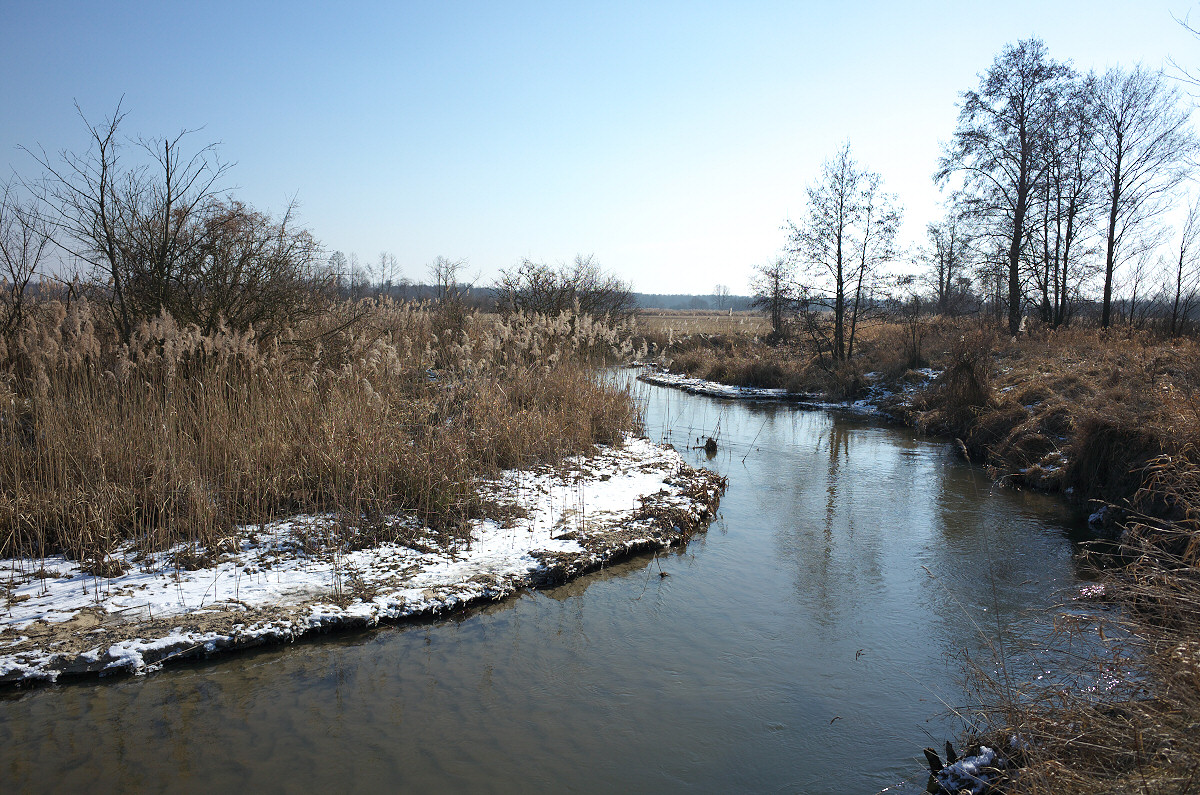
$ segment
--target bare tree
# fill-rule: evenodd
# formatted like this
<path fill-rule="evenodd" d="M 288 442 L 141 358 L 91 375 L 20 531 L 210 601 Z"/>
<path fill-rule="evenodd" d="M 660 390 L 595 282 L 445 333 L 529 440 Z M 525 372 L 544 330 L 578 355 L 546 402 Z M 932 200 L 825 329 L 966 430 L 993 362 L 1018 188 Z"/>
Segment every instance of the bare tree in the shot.
<path fill-rule="evenodd" d="M 391 295 L 393 288 L 403 280 L 399 278 L 400 272 L 395 255 L 386 251 L 381 251 L 373 274 L 378 290 L 385 295 Z"/>
<path fill-rule="evenodd" d="M 834 361 L 843 361 L 853 355 L 854 335 L 877 269 L 881 264 L 895 257 L 895 238 L 900 222 L 901 212 L 893 195 L 881 192 L 879 175 L 860 168 L 851 154 L 850 145 L 846 142 L 835 156 L 823 164 L 821 177 L 808 187 L 807 213 L 799 224 L 788 221 L 790 254 L 805 267 L 807 278 L 803 293 L 809 305 L 831 309 L 833 322 L 829 350 Z"/>
<path fill-rule="evenodd" d="M 213 200 L 196 212 L 189 233 L 194 237 L 176 269 L 177 277 L 163 294 L 160 306 L 183 322 L 193 322 L 209 334 L 222 322 L 242 330 L 252 327 L 262 335 L 272 335 L 285 326 L 325 310 L 336 291 L 336 279 L 330 269 L 320 267 L 323 251 L 310 232 L 296 226 L 294 203 L 278 221 L 236 200 Z"/>
<path fill-rule="evenodd" d="M 1035 196 L 1035 187 L 1043 177 L 1048 163 L 1043 153 L 1053 122 L 1055 100 L 1071 70 L 1048 57 L 1044 43 L 1034 38 L 1006 46 L 980 81 L 979 90 L 964 92 L 955 136 L 942 158 L 935 179 L 944 184 L 955 173 L 963 177 L 965 206 L 982 225 L 986 235 L 1003 242 L 1006 253 L 1008 286 L 1008 322 L 1010 334 L 1018 334 L 1021 318 L 1021 258 L 1030 230 L 1030 212 Z"/>
<path fill-rule="evenodd" d="M 578 312 L 596 317 L 608 317 L 615 320 L 627 318 L 636 307 L 631 285 L 604 271 L 591 255 L 577 255 L 572 265 L 557 268 L 527 260 L 514 268 L 502 271 L 494 286 L 498 309 L 503 313 L 518 311 L 555 315 L 564 312 Z"/>
<path fill-rule="evenodd" d="M 849 332 L 845 358 L 852 358 L 858 324 L 864 313 L 870 296 L 876 286 L 876 279 L 883 265 L 897 258 L 896 240 L 903 212 L 895 195 L 883 192 L 881 188 L 882 179 L 878 173 L 863 172 L 858 204 L 857 260 L 852 277 L 852 297 L 849 302 Z"/>
<path fill-rule="evenodd" d="M 1090 75 L 1070 82 L 1057 96 L 1053 106 L 1050 133 L 1043 151 L 1046 162 L 1042 180 L 1037 184 L 1032 210 L 1033 243 L 1028 253 L 1033 286 L 1033 300 L 1038 305 L 1042 321 L 1056 328 L 1069 321 L 1079 288 L 1091 274 L 1089 251 L 1084 244 L 1099 211 L 1099 170 L 1093 144 L 1096 133 L 1095 77 Z"/>
<path fill-rule="evenodd" d="M 962 279 L 967 278 L 973 254 L 973 237 L 969 226 L 955 208 L 951 207 L 940 222 L 930 223 L 927 227 L 928 246 L 920 254 L 929 267 L 929 281 L 933 289 L 936 313 L 946 315 L 958 314 L 962 301 L 958 300 L 962 291 Z"/>
<path fill-rule="evenodd" d="M 725 305 L 729 302 L 730 290 L 727 285 L 717 284 L 714 288 L 714 303 L 717 310 L 722 310 L 726 308 Z"/>
<path fill-rule="evenodd" d="M 34 208 L 20 202 L 12 185 L 5 185 L 0 193 L 0 335 L 7 337 L 18 328 L 27 309 L 27 291 L 51 245 L 52 233 L 47 223 L 38 216 Z"/>
<path fill-rule="evenodd" d="M 213 143 L 188 156 L 183 151 L 187 129 L 172 138 L 138 139 L 137 146 L 149 160 L 129 167 L 122 160 L 124 146 L 117 133 L 125 115 L 119 106 L 102 124 L 92 124 L 79 112 L 88 130 L 92 145 L 82 154 L 63 151 L 55 162 L 43 151 L 33 154 L 46 176 L 34 186 L 56 230 L 55 243 L 90 267 L 108 284 L 114 320 L 122 336 L 129 337 L 137 320 L 156 314 L 167 301 L 167 293 L 178 278 L 178 266 L 196 240 L 189 232 L 196 211 L 217 195 L 218 185 L 230 167 L 218 157 Z"/>
<path fill-rule="evenodd" d="M 1129 331 L 1145 327 L 1154 309 L 1154 305 L 1150 294 L 1153 287 L 1155 269 L 1161 270 L 1164 263 L 1161 257 L 1156 258 L 1155 253 L 1162 241 L 1160 230 L 1147 239 L 1139 242 L 1136 255 L 1130 258 L 1130 266 L 1124 273 L 1120 291 L 1126 296 L 1123 302 L 1126 312 L 1125 320 Z"/>
<path fill-rule="evenodd" d="M 817 300 L 833 311 L 831 354 L 834 360 L 843 361 L 846 357 L 845 333 L 846 291 L 853 260 L 852 226 L 857 219 L 859 186 L 863 176 L 852 156 L 848 141 L 836 155 L 823 164 L 821 177 L 808 187 L 808 206 L 806 216 L 800 224 L 789 223 L 791 252 L 805 265 L 811 276 L 822 278 L 827 283 L 823 288 L 824 297 Z M 810 287 L 805 293 L 814 293 Z"/>
<path fill-rule="evenodd" d="M 1001 243 L 989 248 L 978 249 L 978 255 L 974 268 L 974 277 L 981 290 L 985 310 L 997 324 L 1001 323 L 1008 313 L 1009 294 L 1008 290 L 1009 278 L 1008 251 Z"/>
<path fill-rule="evenodd" d="M 1175 77 L 1183 82 L 1188 83 L 1194 86 L 1200 86 L 1200 73 L 1193 68 L 1188 68 L 1180 64 L 1172 57 L 1168 57 L 1168 61 L 1175 73 Z M 1174 21 L 1198 39 L 1200 39 L 1200 30 L 1190 24 L 1190 11 L 1182 20 L 1172 14 Z"/>
<path fill-rule="evenodd" d="M 1161 73 L 1138 66 L 1128 72 L 1109 70 L 1098 85 L 1099 130 L 1097 150 L 1102 173 L 1107 214 L 1104 279 L 1101 326 L 1110 326 L 1114 272 L 1122 262 L 1140 255 L 1129 243 L 1139 228 L 1159 215 L 1166 207 L 1166 198 L 1186 178 L 1191 160 L 1197 152 L 1197 141 L 1188 126 L 1189 111 L 1182 106 L 1177 89 L 1166 84 Z"/>
<path fill-rule="evenodd" d="M 797 306 L 799 298 L 799 291 L 795 278 L 795 267 L 786 258 L 779 257 L 764 265 L 756 266 L 751 288 L 753 294 L 752 307 L 763 310 L 770 319 L 772 330 L 772 338 L 778 340 L 786 338 L 788 330 L 787 325 Z"/>
<path fill-rule="evenodd" d="M 900 321 L 905 333 L 905 359 L 907 367 L 911 369 L 921 367 L 926 364 L 923 354 L 923 342 L 929 330 L 929 324 L 923 317 L 923 303 L 918 289 L 919 281 L 914 275 L 906 274 L 895 278 L 893 283 L 894 293 L 891 297 L 892 309 L 895 317 Z"/>
<path fill-rule="evenodd" d="M 1165 285 L 1165 293 L 1170 305 L 1169 332 L 1173 338 L 1182 335 L 1190 322 L 1192 314 L 1200 303 L 1200 196 L 1190 203 L 1180 236 L 1178 254 Z"/>

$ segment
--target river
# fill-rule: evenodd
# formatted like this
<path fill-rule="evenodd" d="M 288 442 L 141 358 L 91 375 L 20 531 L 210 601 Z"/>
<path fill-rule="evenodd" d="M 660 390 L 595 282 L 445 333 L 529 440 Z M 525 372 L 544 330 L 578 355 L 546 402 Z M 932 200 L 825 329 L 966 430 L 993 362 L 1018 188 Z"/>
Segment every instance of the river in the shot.
<path fill-rule="evenodd" d="M 448 620 L 401 625 L 178 665 L 153 675 L 0 694 L 0 791 L 9 792 L 87 791 L 738 792 L 859 793 L 922 790 L 920 749 L 956 736 L 962 725 L 947 707 L 963 705 L 962 654 L 996 667 L 999 649 L 1013 676 L 1037 675 L 1040 618 L 1078 587 L 1073 560 L 1079 529 L 1065 505 L 1052 497 L 994 486 L 982 471 L 955 459 L 948 444 L 873 419 L 786 406 L 738 404 L 640 384 L 648 434 L 685 450 L 714 434 L 718 452 L 687 449 L 688 459 L 726 474 L 730 483 L 717 521 L 680 552 L 632 561 L 553 590 L 531 593 Z"/>

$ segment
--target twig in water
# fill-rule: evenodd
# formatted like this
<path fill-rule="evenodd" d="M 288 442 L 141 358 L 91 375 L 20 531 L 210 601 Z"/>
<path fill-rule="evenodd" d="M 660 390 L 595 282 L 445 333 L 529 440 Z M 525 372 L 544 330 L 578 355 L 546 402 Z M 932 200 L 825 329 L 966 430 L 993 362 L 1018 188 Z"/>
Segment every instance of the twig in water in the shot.
<path fill-rule="evenodd" d="M 763 429 L 765 429 L 765 426 L 769 417 L 766 417 L 762 425 L 751 442 L 746 454 L 743 456 L 742 463 L 744 464 L 746 459 L 748 456 L 750 451 L 753 450 L 755 442 Z"/>

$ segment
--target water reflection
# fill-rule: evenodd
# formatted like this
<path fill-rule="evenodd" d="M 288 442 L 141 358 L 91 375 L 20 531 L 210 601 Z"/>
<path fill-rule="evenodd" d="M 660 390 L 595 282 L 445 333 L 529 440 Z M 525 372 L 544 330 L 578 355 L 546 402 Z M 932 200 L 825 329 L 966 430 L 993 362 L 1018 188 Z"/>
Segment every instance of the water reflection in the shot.
<path fill-rule="evenodd" d="M 688 457 L 725 473 L 731 483 L 716 525 L 679 552 L 633 561 L 546 593 L 529 594 L 460 618 L 313 641 L 175 668 L 147 678 L 52 688 L 0 701 L 0 776 L 5 792 L 82 789 L 419 790 L 489 792 L 558 790 L 871 792 L 920 771 L 919 748 L 956 731 L 938 701 L 960 702 L 951 654 L 984 649 L 978 627 L 998 619 L 1017 660 L 1028 637 L 1021 611 L 1048 606 L 1074 579 L 1065 513 L 1052 501 L 992 487 L 983 475 L 948 456 L 946 446 L 901 429 L 787 406 L 746 406 L 641 386 L 649 433 L 685 449 L 716 437 L 716 454 L 689 448 Z"/>

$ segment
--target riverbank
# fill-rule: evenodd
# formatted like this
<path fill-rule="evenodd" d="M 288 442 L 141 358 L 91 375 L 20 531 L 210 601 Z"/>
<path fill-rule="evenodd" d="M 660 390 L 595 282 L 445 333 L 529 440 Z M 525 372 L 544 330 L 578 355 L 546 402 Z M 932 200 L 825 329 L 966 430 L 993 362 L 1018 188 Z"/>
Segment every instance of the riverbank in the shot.
<path fill-rule="evenodd" d="M 839 400 L 825 393 L 809 391 L 791 391 L 785 388 L 757 387 L 722 383 L 671 372 L 652 365 L 637 365 L 644 367 L 637 380 L 655 385 L 679 389 L 687 393 L 720 399 L 788 403 L 811 409 L 836 409 L 895 418 L 900 417 L 911 408 L 914 395 L 939 375 L 939 371 L 928 368 L 923 368 L 906 373 L 903 379 L 897 382 L 887 380 L 879 373 L 865 373 L 864 396 L 854 400 Z"/>
<path fill-rule="evenodd" d="M 555 467 L 507 471 L 478 488 L 489 515 L 475 520 L 451 541 L 401 515 L 386 519 L 387 524 L 412 524 L 404 533 L 387 532 L 409 540 L 349 548 L 341 542 L 337 515 L 308 515 L 240 529 L 219 552 L 183 545 L 160 553 L 142 554 L 128 544 L 109 556 L 112 577 L 86 572 L 79 562 L 59 556 L 2 560 L 5 607 L 0 616 L 0 683 L 26 684 L 82 675 L 149 672 L 173 661 L 268 643 L 288 642 L 309 633 L 374 626 L 378 623 L 445 614 L 481 602 L 501 599 L 520 590 L 556 584 L 632 554 L 679 544 L 711 522 L 725 486 L 722 477 L 687 465 L 676 451 L 630 438 L 622 446 L 597 448 L 593 455 L 574 457 Z"/>
<path fill-rule="evenodd" d="M 1093 532 L 1113 542 L 1087 554 L 1099 582 L 1084 594 L 1090 605 L 1119 608 L 1084 615 L 1067 604 L 1055 622 L 1052 636 L 1061 647 L 1058 669 L 1041 681 L 1017 682 L 1006 671 L 1001 640 L 993 637 L 997 660 L 972 663 L 966 673 L 971 703 L 960 711 L 968 719 L 961 745 L 1011 749 L 1017 768 L 1009 792 L 1186 792 L 1200 783 L 1200 758 L 1193 741 L 1200 717 L 1200 419 L 1200 351 L 1194 339 L 1168 340 L 1138 330 L 1037 329 L 1013 339 L 982 325 L 935 319 L 926 323 L 922 362 L 941 372 L 910 391 L 885 388 L 914 380 L 900 351 L 874 343 L 898 338 L 901 328 L 879 329 L 859 361 L 822 371 L 800 343 L 773 347 L 749 338 L 683 340 L 662 359 L 682 363 L 686 372 L 730 373 L 735 384 L 765 374 L 765 383 L 826 384 L 825 396 L 847 408 L 860 406 L 955 442 L 955 448 L 1001 484 L 1059 493 L 1089 515 Z M 886 405 L 871 398 L 889 392 Z"/>

